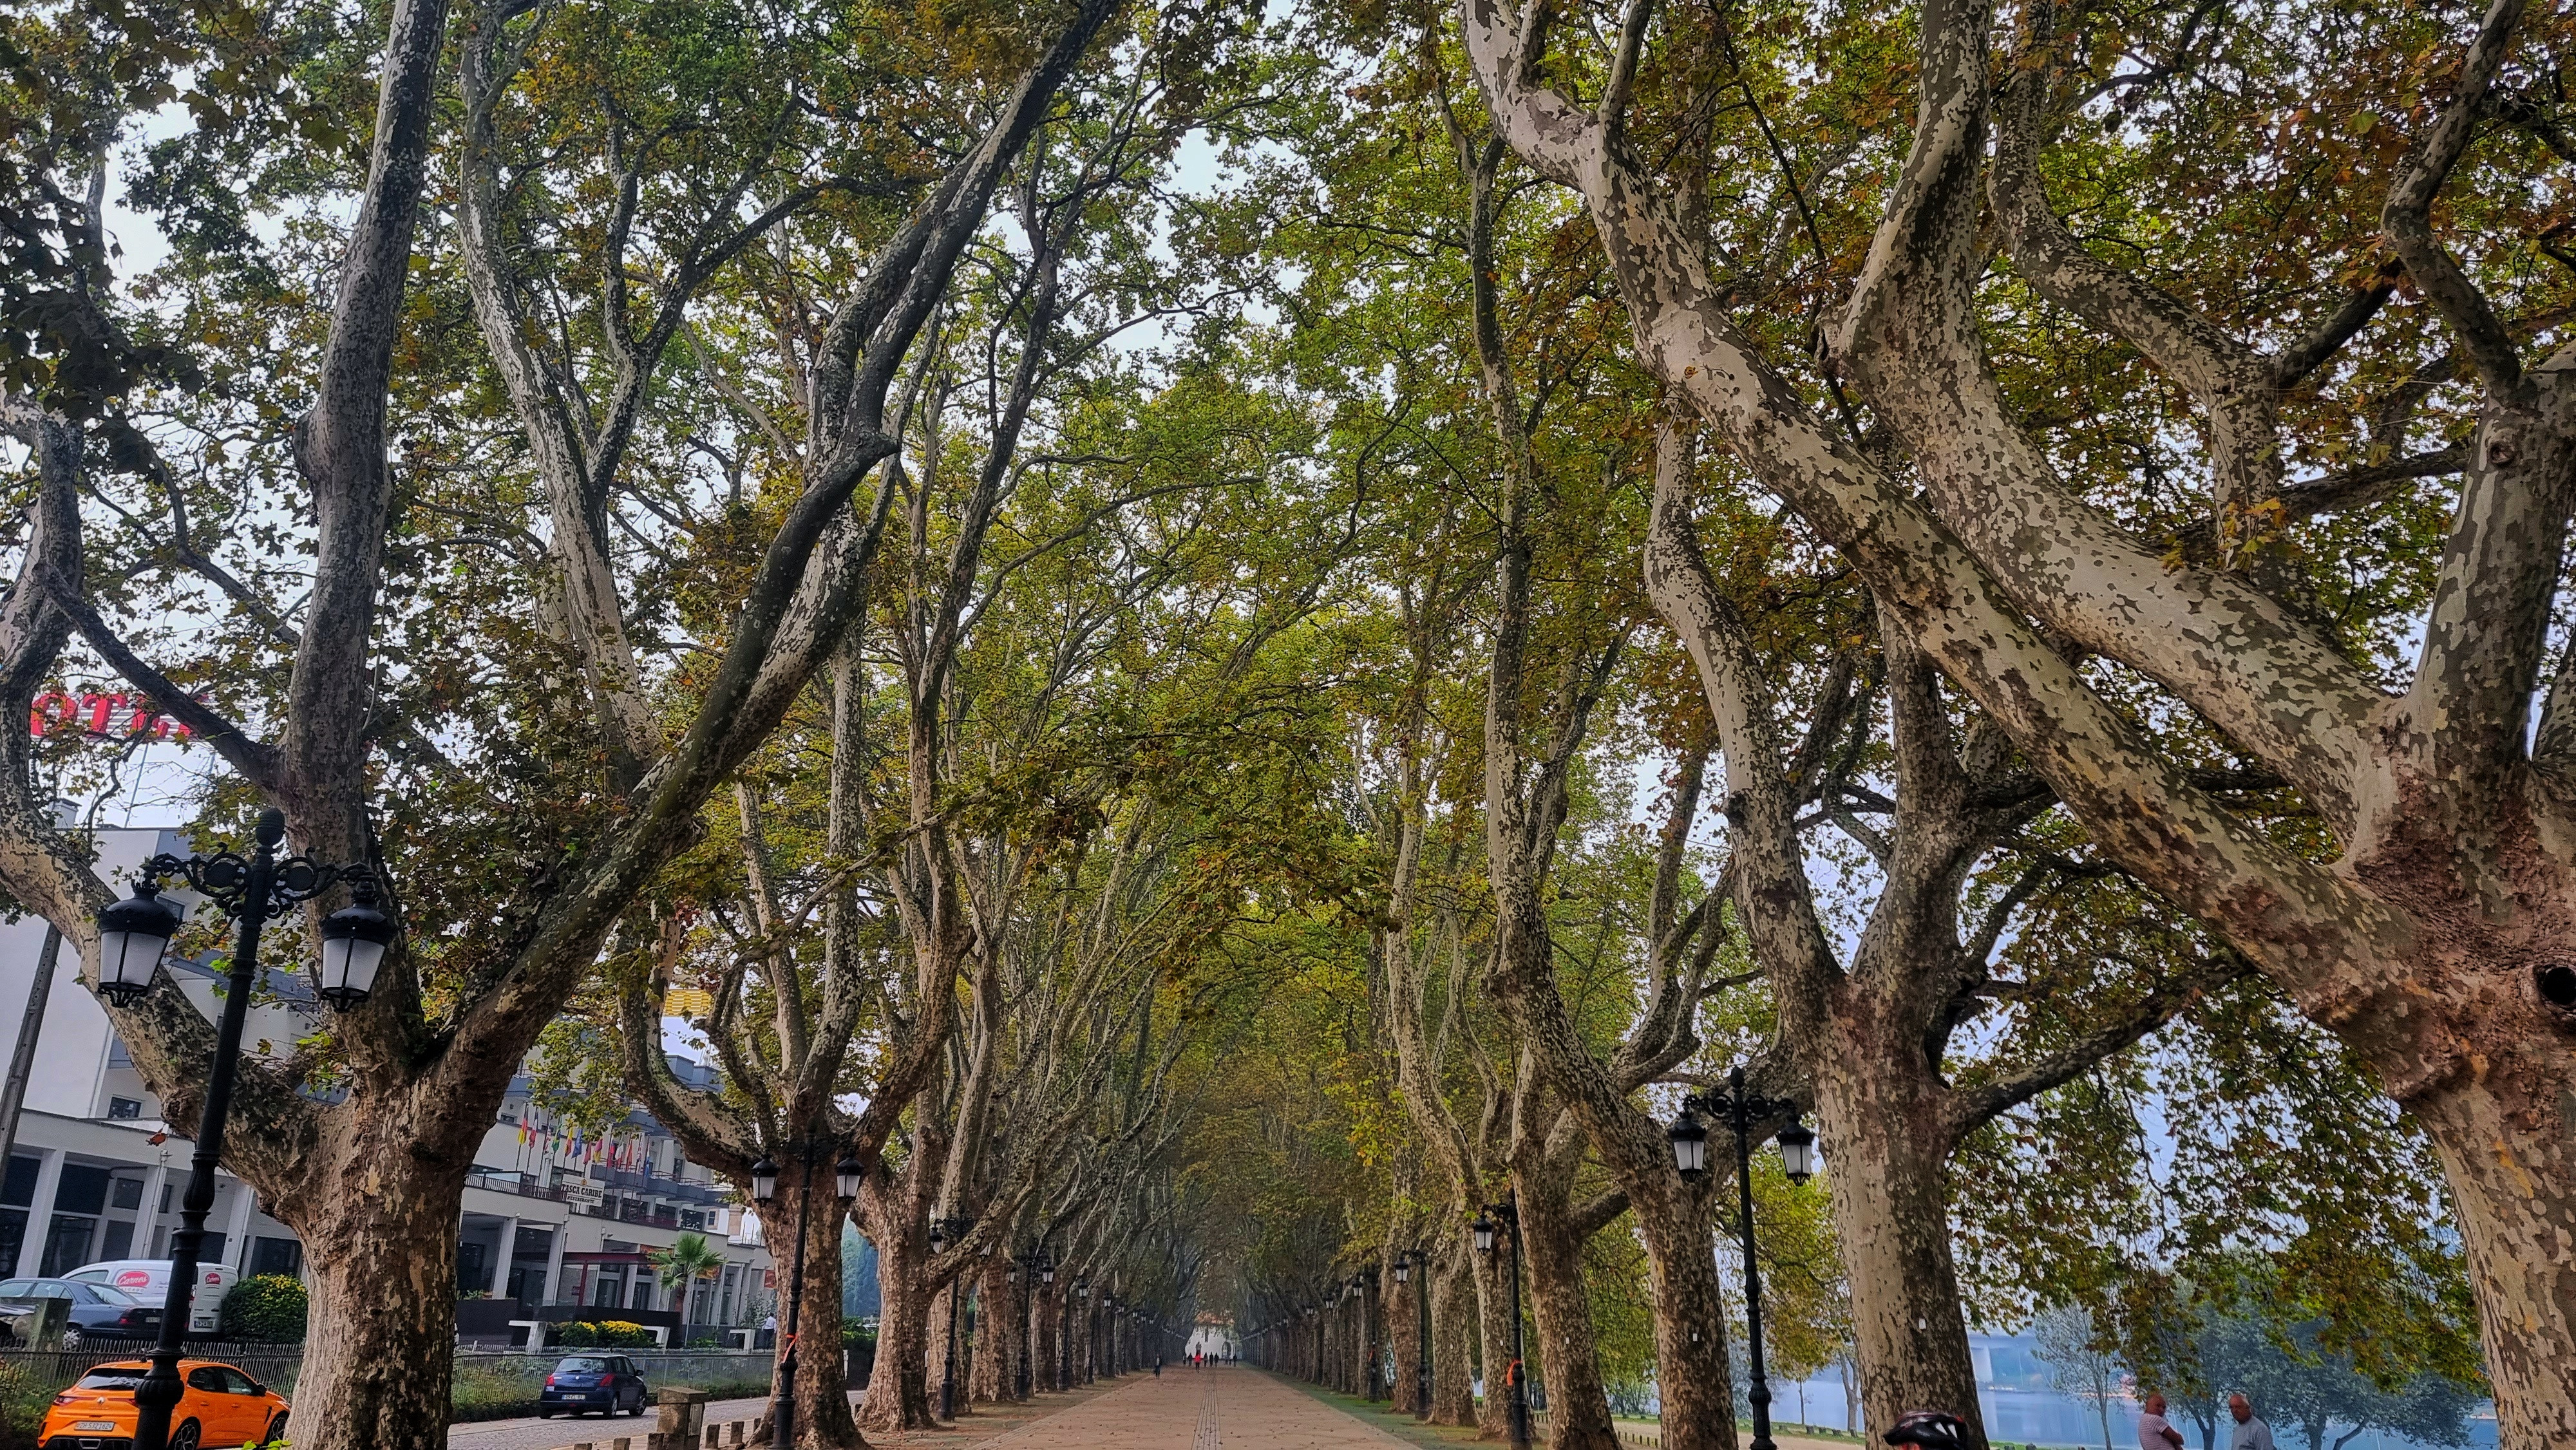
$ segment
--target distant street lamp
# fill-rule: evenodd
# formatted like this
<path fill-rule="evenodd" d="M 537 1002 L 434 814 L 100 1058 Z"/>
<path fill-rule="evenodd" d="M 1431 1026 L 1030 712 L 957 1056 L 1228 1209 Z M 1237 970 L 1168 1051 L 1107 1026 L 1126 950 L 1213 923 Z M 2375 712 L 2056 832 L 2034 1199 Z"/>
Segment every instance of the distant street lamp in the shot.
<path fill-rule="evenodd" d="M 1404 1284 L 1415 1268 L 1422 1272 L 1416 1289 L 1419 1338 L 1415 1416 L 1420 1422 L 1429 1420 L 1432 1382 L 1432 1340 L 1430 1318 L 1428 1258 L 1424 1251 L 1416 1249 L 1399 1252 L 1394 1269 L 1398 1285 Z"/>
<path fill-rule="evenodd" d="M 965 1289 L 963 1273 L 950 1281 L 947 1290 L 949 1297 L 945 1359 L 942 1384 L 940 1418 L 953 1420 L 956 1388 L 958 1331 Z M 973 1230 L 974 1221 L 970 1216 L 933 1220 L 929 1227 L 928 1247 L 934 1259 L 942 1253 L 944 1244 L 951 1239 L 962 1239 Z"/>
<path fill-rule="evenodd" d="M 286 834 L 283 813 L 267 808 L 257 818 L 254 853 L 248 860 L 228 850 L 211 856 L 156 855 L 143 864 L 136 894 L 99 914 L 100 991 L 122 1006 L 147 992 L 182 918 L 160 894 L 163 877 L 183 877 L 236 923 L 237 933 L 180 1223 L 171 1243 L 171 1272 L 150 1370 L 137 1390 L 136 1450 L 167 1450 L 172 1414 L 185 1393 L 178 1371 L 223 1142 L 246 1018 L 258 972 L 258 952 L 264 923 L 344 882 L 351 888 L 354 903 L 321 922 L 322 952 L 316 975 L 316 992 L 335 1010 L 366 1001 L 398 926 L 375 907 L 379 882 L 365 865 L 334 866 L 276 853 Z"/>
<path fill-rule="evenodd" d="M 1086 1276 L 1076 1281 L 1075 1300 L 1083 1306 L 1086 1327 L 1083 1383 L 1089 1384 L 1096 1381 L 1095 1363 L 1097 1354 L 1095 1308 L 1092 1300 L 1090 1282 Z M 1069 1357 L 1070 1347 L 1068 1343 L 1067 1352 Z"/>
<path fill-rule="evenodd" d="M 1513 1359 L 1507 1371 L 1510 1391 L 1509 1442 L 1516 1450 L 1526 1450 L 1531 1443 L 1524 1333 L 1522 1325 L 1520 1276 L 1523 1253 L 1515 1189 L 1510 1189 L 1502 1205 L 1489 1205 L 1471 1227 L 1479 1253 L 1492 1253 L 1497 1235 L 1497 1221 L 1509 1233 L 1512 1251 L 1511 1281 L 1512 1289 Z"/>
<path fill-rule="evenodd" d="M 1760 1286 L 1750 1175 L 1750 1124 L 1785 1113 L 1792 1114 L 1792 1123 L 1778 1133 L 1785 1174 L 1795 1184 L 1803 1185 L 1812 1176 L 1814 1134 L 1795 1120 L 1796 1103 L 1766 1099 L 1746 1093 L 1742 1066 L 1730 1068 L 1726 1094 L 1691 1094 L 1684 1098 L 1682 1112 L 1667 1131 L 1678 1171 L 1693 1179 L 1706 1170 L 1706 1130 L 1698 1113 L 1725 1111 L 1735 1136 L 1740 1202 L 1740 1227 L 1744 1264 L 1750 1385 L 1747 1396 L 1755 1425 L 1749 1450 L 1775 1450 L 1768 1407 L 1771 1400 L 1765 1367 Z"/>

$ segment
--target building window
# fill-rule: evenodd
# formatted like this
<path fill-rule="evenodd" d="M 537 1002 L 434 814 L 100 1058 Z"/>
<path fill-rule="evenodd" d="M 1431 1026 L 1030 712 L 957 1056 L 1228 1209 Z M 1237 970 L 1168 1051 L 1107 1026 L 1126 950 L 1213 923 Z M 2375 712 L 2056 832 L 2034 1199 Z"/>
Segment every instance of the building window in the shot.
<path fill-rule="evenodd" d="M 54 1208 L 60 1214 L 97 1215 L 103 1211 L 107 1202 L 109 1171 L 104 1167 L 66 1162 L 60 1170 Z"/>
<path fill-rule="evenodd" d="M 469 1241 L 460 1244 L 457 1262 L 457 1280 L 460 1293 L 474 1293 L 488 1289 L 490 1276 L 486 1259 L 486 1248 L 482 1243 Z"/>
<path fill-rule="evenodd" d="M 42 1161 L 36 1156 L 11 1156 L 7 1163 L 5 1181 L 0 1183 L 0 1203 L 23 1208 L 31 1206 L 34 1188 Z"/>
<path fill-rule="evenodd" d="M 58 1277 L 90 1262 L 89 1250 L 98 1222 L 94 1217 L 72 1214 L 58 1214 L 53 1217 L 39 1267 L 40 1277 Z"/>
<path fill-rule="evenodd" d="M 302 1268 L 302 1250 L 300 1241 L 290 1238 L 258 1237 L 253 1240 L 250 1272 L 255 1275 L 277 1275 L 300 1276 Z"/>
<path fill-rule="evenodd" d="M 143 1193 L 143 1179 L 131 1177 L 121 1177 L 111 1181 L 111 1207 L 123 1210 L 140 1209 Z"/>
<path fill-rule="evenodd" d="M 143 1105 L 140 1100 L 111 1096 L 107 1115 L 110 1120 L 128 1121 L 141 1119 Z"/>
<path fill-rule="evenodd" d="M 115 1261 L 130 1258 L 135 1226 L 130 1220 L 108 1220 L 105 1226 L 97 1255 L 99 1261 Z"/>

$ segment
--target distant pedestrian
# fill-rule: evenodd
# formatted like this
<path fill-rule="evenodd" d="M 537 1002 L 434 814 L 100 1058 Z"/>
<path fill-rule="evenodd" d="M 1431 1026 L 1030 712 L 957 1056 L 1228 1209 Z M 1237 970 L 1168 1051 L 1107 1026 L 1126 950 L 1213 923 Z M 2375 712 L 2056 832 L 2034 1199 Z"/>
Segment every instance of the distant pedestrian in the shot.
<path fill-rule="evenodd" d="M 2167 1401 L 2161 1393 L 2151 1393 L 2145 1399 L 2139 1427 L 2140 1450 L 2182 1450 L 2185 1438 L 2170 1425 L 2166 1417 Z"/>
<path fill-rule="evenodd" d="M 1159 1379 L 1161 1377 L 1163 1368 L 1163 1357 L 1158 1354 L 1154 1362 L 1154 1366 L 1153 1370 L 1155 1378 Z"/>
<path fill-rule="evenodd" d="M 2231 1433 L 2230 1450 L 2276 1450 L 2269 1424 L 2254 1414 L 2247 1397 L 2239 1392 L 2228 1397 L 2228 1410 L 2235 1423 Z"/>

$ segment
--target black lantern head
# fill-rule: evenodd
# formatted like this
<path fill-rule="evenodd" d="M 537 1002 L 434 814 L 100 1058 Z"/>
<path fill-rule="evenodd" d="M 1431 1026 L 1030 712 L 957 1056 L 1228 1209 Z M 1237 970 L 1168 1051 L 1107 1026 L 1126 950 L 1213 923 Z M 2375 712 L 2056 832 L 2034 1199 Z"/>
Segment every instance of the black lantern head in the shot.
<path fill-rule="evenodd" d="M 1802 1185 L 1813 1175 L 1815 1134 L 1801 1123 L 1794 1121 L 1778 1133 L 1777 1138 L 1786 1175 L 1793 1184 Z"/>
<path fill-rule="evenodd" d="M 1496 1235 L 1496 1226 L 1489 1216 L 1480 1215 L 1471 1225 L 1475 1246 L 1479 1253 L 1492 1253 Z"/>
<path fill-rule="evenodd" d="M 1409 1283 L 1410 1267 L 1409 1259 L 1400 1255 L 1396 1260 L 1394 1266 L 1395 1282 L 1401 1285 Z"/>
<path fill-rule="evenodd" d="M 397 929 L 393 920 L 375 907 L 373 884 L 361 877 L 355 885 L 353 904 L 327 916 L 320 925 L 321 953 L 317 985 L 320 996 L 333 1007 L 346 1008 L 366 1001 Z"/>
<path fill-rule="evenodd" d="M 755 1201 L 762 1204 L 770 1203 L 775 1197 L 780 1169 L 765 1153 L 752 1167 L 752 1195 Z"/>
<path fill-rule="evenodd" d="M 181 924 L 180 914 L 158 895 L 158 879 L 148 876 L 137 886 L 136 894 L 105 909 L 98 918 L 100 938 L 99 989 L 119 1005 L 130 1003 L 147 991 L 160 962 Z"/>
<path fill-rule="evenodd" d="M 1682 1112 L 1666 1131 L 1677 1170 L 1686 1178 L 1695 1179 L 1706 1170 L 1707 1144 L 1707 1130 L 1692 1106 L 1686 1102 Z"/>
<path fill-rule="evenodd" d="M 864 1176 L 864 1166 L 852 1150 L 845 1149 L 835 1166 L 837 1195 L 845 1199 L 854 1199 L 859 1196 Z"/>

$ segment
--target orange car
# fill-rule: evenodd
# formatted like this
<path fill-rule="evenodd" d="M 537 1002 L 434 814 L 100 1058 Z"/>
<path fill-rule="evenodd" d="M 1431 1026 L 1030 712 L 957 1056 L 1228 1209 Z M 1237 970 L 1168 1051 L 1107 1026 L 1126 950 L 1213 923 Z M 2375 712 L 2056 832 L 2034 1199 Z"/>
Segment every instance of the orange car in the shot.
<path fill-rule="evenodd" d="M 215 1447 L 251 1447 L 268 1445 L 285 1438 L 289 1403 L 233 1365 L 212 1361 L 182 1360 L 183 1396 L 172 1417 L 169 1450 L 211 1450 Z M 42 1450 L 130 1450 L 138 1411 L 133 1397 L 152 1367 L 147 1361 L 126 1361 L 94 1365 L 78 1382 L 54 1398 L 38 1438 Z"/>

